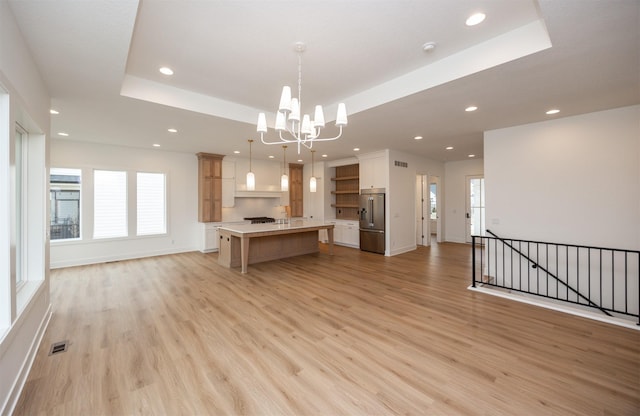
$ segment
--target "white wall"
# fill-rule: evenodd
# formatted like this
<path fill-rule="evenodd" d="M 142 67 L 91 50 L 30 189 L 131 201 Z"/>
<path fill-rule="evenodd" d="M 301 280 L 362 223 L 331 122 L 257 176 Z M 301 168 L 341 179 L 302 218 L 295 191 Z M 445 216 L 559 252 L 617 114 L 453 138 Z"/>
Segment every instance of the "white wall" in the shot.
<path fill-rule="evenodd" d="M 168 152 L 155 149 L 138 149 L 63 140 L 53 140 L 51 148 L 51 167 L 82 168 L 82 196 L 81 231 L 82 237 L 81 241 L 52 241 L 51 246 L 51 268 L 181 252 L 197 250 L 201 231 L 197 221 L 197 158 L 195 154 Z M 92 172 L 93 168 L 126 170 L 132 176 L 138 171 L 167 173 L 167 234 L 162 236 L 150 236 L 92 240 L 93 212 L 92 205 L 93 197 Z M 129 204 L 129 213 L 135 213 L 135 206 Z M 129 218 L 136 218 L 130 214 Z M 130 224 L 129 228 L 135 230 Z"/>
<path fill-rule="evenodd" d="M 638 250 L 640 246 L 640 106 L 634 106 L 486 132 L 484 144 L 487 224 L 497 234 L 504 237 Z"/>
<path fill-rule="evenodd" d="M 444 207 L 441 207 L 441 212 L 445 213 L 444 224 L 444 240 L 449 242 L 466 243 L 466 181 L 468 176 L 477 175 L 483 175 L 484 169 L 484 163 L 483 159 L 470 159 L 463 161 L 446 162 L 445 167 L 445 173 L 446 181 L 444 185 L 445 192 L 444 199 Z"/>
<path fill-rule="evenodd" d="M 308 218 L 316 220 L 324 220 L 332 215 L 325 213 L 325 200 L 330 199 L 331 193 L 327 190 L 326 183 L 332 181 L 325 176 L 325 163 L 316 161 L 314 164 L 313 173 L 317 180 L 317 189 L 315 193 L 311 193 L 309 189 L 309 182 L 312 172 L 311 163 L 305 164 L 303 170 L 303 215 Z"/>
<path fill-rule="evenodd" d="M 443 163 L 399 151 L 389 150 L 389 188 L 387 192 L 388 221 L 387 228 L 388 232 L 387 241 L 389 245 L 386 251 L 386 255 L 396 255 L 416 249 L 416 186 L 416 174 L 424 174 L 440 176 L 443 184 L 446 183 Z M 408 162 L 408 167 L 395 166 L 395 161 Z"/>
<path fill-rule="evenodd" d="M 49 283 L 49 251 L 46 236 L 48 189 L 44 174 L 47 170 L 48 158 L 49 106 L 50 98 L 28 49 L 15 23 L 7 2 L 0 2 L 0 112 L 0 170 L 0 271 L 0 414 L 10 414 L 15 405 L 24 384 L 50 316 Z M 15 236 L 13 232 L 15 221 L 14 177 L 11 172 L 15 157 L 14 138 L 16 121 L 25 127 L 29 134 L 28 212 L 29 220 L 26 226 L 27 247 L 25 251 L 27 260 L 26 284 L 17 292 L 15 282 Z"/>

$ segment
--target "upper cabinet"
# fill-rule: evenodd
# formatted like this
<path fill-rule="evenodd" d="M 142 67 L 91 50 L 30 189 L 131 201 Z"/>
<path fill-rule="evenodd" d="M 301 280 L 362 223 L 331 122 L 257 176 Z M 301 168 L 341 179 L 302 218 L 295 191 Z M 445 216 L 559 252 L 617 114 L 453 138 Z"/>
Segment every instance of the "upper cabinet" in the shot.
<path fill-rule="evenodd" d="M 360 189 L 383 188 L 387 188 L 388 176 L 388 156 L 386 151 L 382 151 L 358 156 L 360 171 L 359 179 Z"/>
<path fill-rule="evenodd" d="M 197 153 L 198 163 L 198 222 L 219 222 L 222 218 L 222 160 L 224 155 L 205 153 Z"/>
<path fill-rule="evenodd" d="M 303 217 L 303 164 L 295 164 L 291 163 L 289 166 L 289 203 L 291 211 L 291 217 Z"/>

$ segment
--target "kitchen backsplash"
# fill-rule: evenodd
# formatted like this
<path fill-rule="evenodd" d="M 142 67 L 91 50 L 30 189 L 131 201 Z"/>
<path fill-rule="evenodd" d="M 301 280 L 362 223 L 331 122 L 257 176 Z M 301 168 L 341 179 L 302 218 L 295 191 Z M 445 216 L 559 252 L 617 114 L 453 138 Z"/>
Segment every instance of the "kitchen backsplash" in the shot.
<path fill-rule="evenodd" d="M 261 216 L 277 218 L 281 218 L 285 217 L 285 207 L 281 203 L 281 198 L 235 198 L 235 207 L 225 208 L 222 209 L 222 221 L 225 222 L 240 221 L 247 217 L 256 217 Z"/>

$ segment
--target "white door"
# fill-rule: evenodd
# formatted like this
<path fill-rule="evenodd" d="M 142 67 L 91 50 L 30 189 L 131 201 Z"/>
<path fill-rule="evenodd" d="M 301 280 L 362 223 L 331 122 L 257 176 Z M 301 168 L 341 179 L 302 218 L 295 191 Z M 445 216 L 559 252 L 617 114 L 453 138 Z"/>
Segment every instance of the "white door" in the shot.
<path fill-rule="evenodd" d="M 466 242 L 472 242 L 471 235 L 484 235 L 485 231 L 485 194 L 484 177 L 480 175 L 475 176 L 467 176 L 466 205 Z"/>

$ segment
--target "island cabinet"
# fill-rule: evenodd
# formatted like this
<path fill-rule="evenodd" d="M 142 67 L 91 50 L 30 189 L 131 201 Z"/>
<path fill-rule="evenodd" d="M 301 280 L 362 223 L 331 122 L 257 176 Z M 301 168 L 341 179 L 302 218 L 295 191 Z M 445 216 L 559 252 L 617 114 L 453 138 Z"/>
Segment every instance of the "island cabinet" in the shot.
<path fill-rule="evenodd" d="M 295 164 L 291 163 L 289 166 L 289 203 L 291 211 L 291 217 L 303 217 L 303 164 Z"/>
<path fill-rule="evenodd" d="M 334 224 L 321 222 L 297 219 L 285 224 L 230 224 L 219 228 L 219 236 L 220 242 L 219 249 L 218 264 L 228 268 L 241 267 L 242 273 L 247 273 L 247 265 L 295 256 L 319 252 L 319 230 L 327 230 L 329 249 L 329 254 L 333 254 L 333 236 Z"/>
<path fill-rule="evenodd" d="M 224 155 L 205 153 L 197 153 L 198 163 L 198 221 L 207 223 L 210 222 L 219 222 L 222 218 L 222 160 Z"/>

